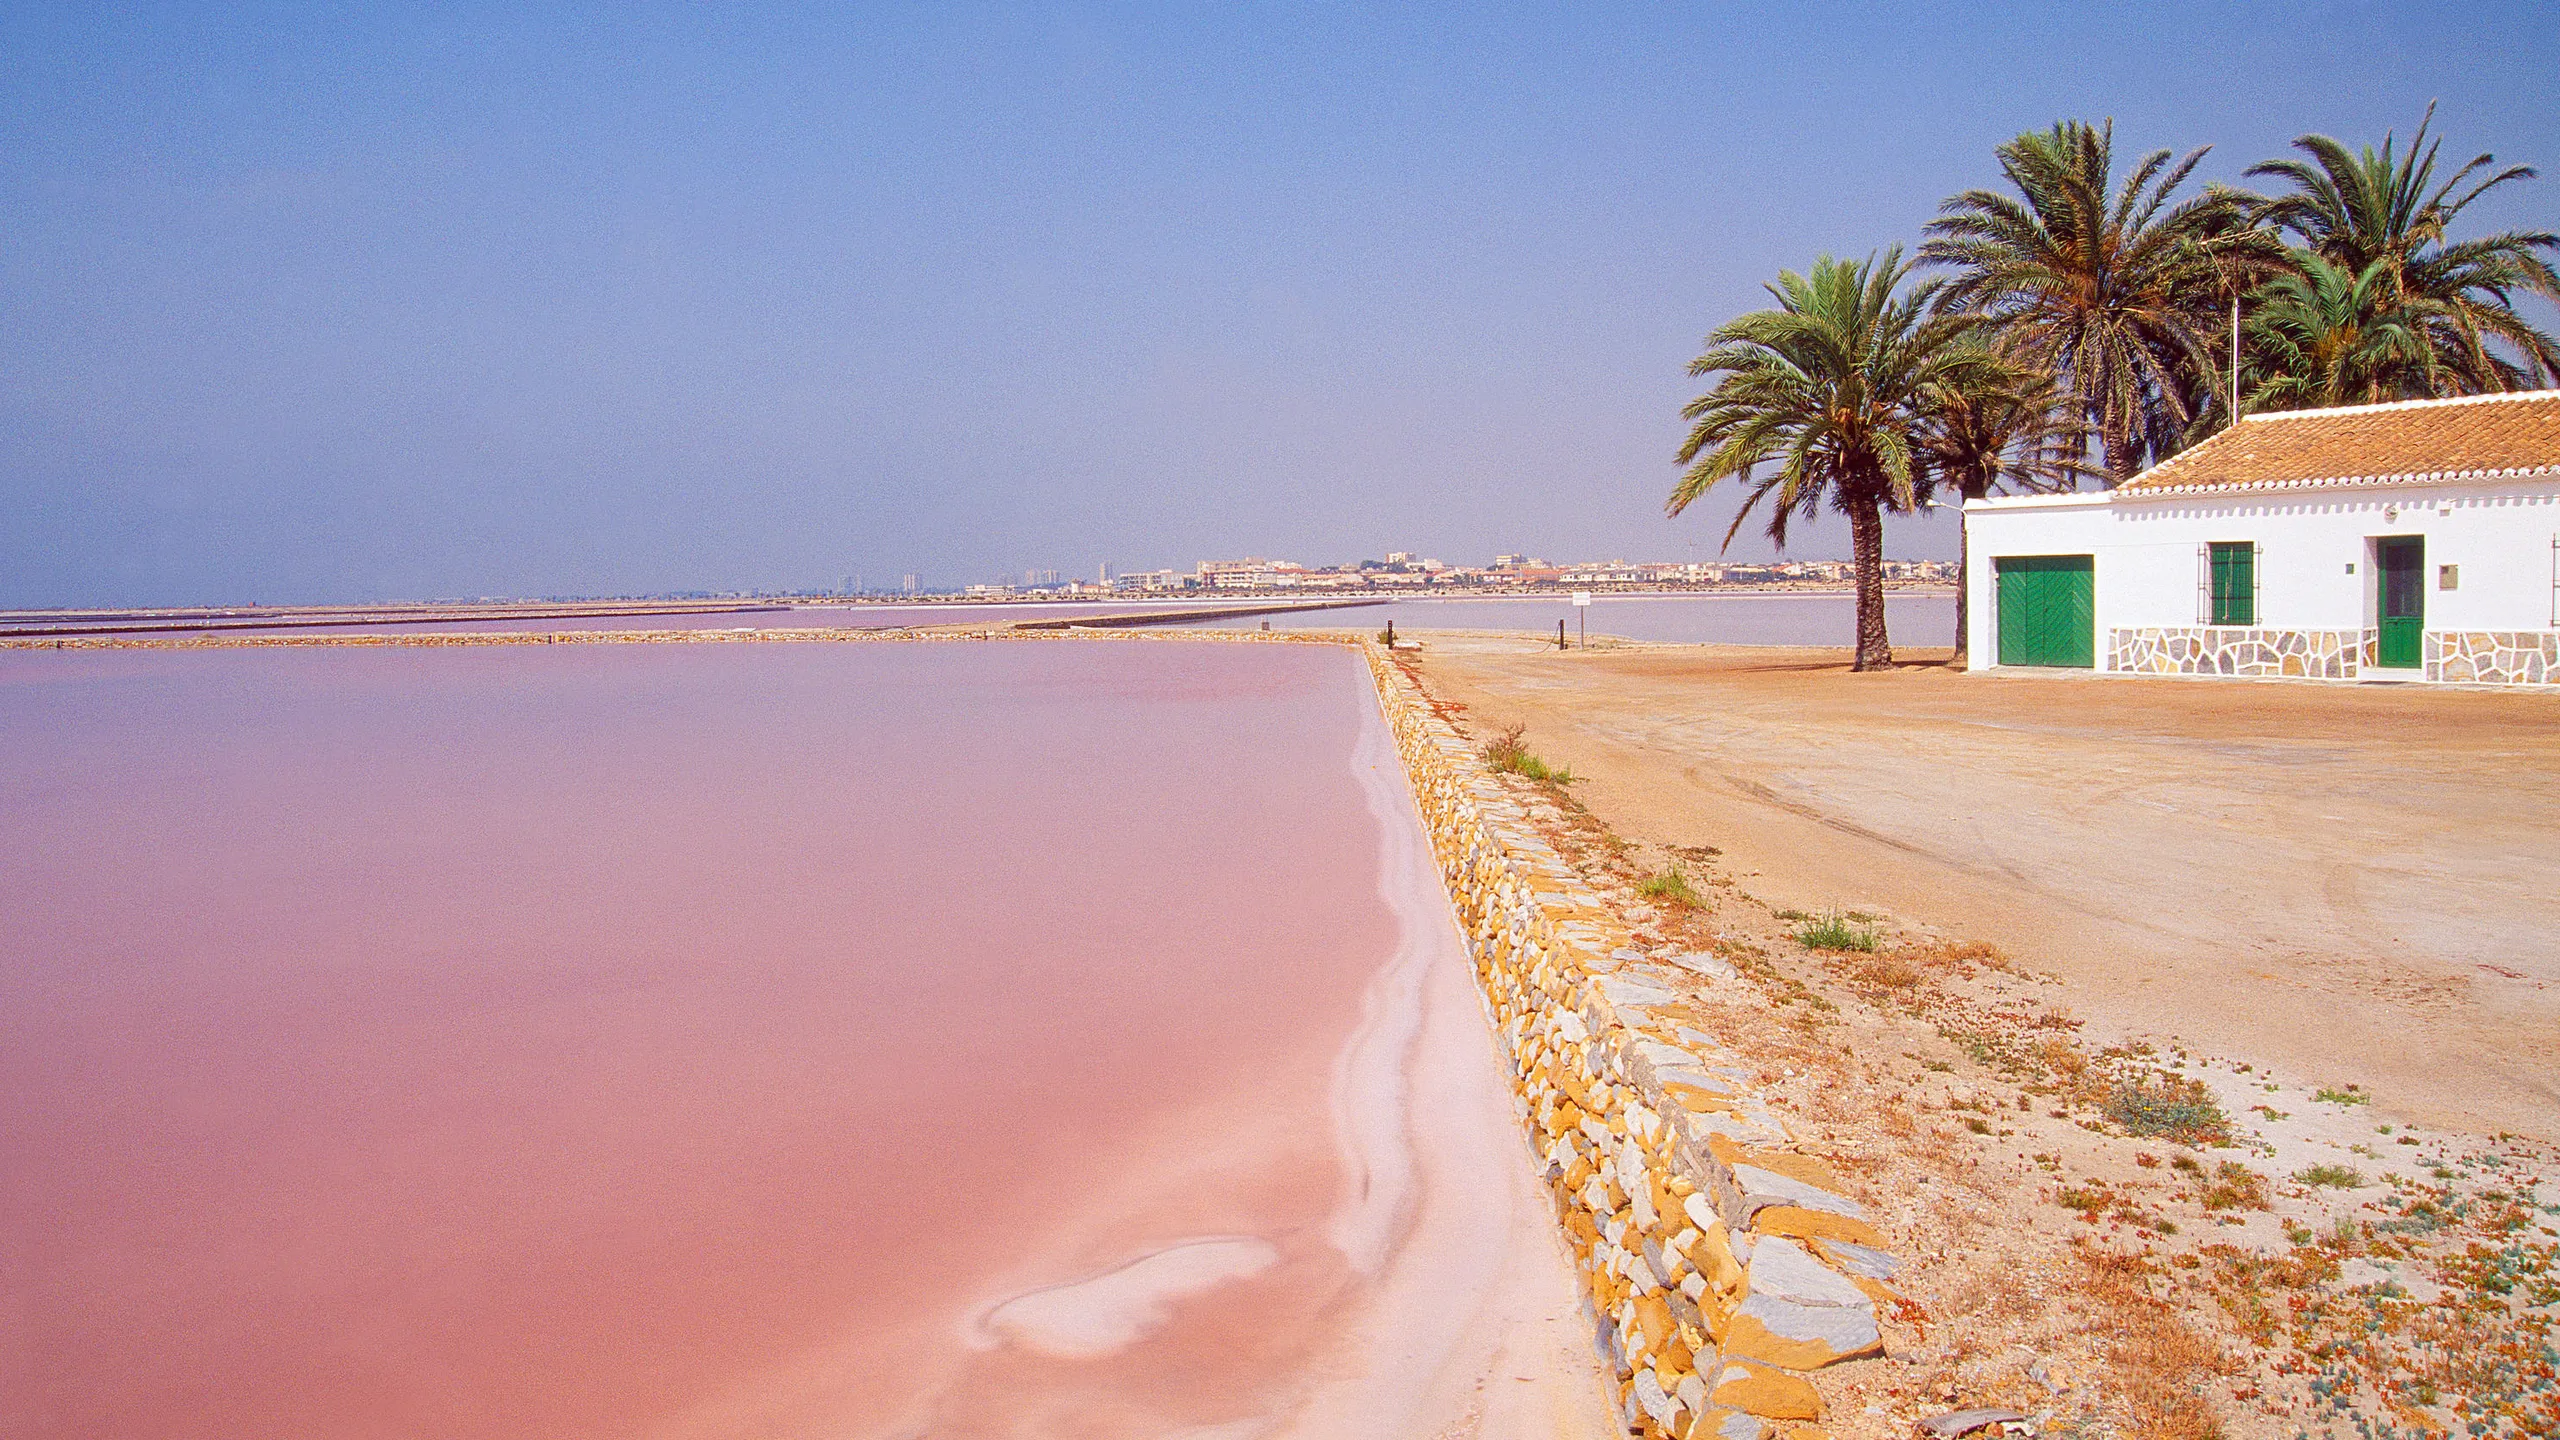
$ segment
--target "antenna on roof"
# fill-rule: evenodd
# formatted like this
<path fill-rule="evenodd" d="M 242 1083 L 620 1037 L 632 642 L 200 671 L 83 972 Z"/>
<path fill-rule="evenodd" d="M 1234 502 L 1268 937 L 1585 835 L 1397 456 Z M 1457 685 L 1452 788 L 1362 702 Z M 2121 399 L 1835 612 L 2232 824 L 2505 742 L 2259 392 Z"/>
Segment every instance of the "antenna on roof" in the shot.
<path fill-rule="evenodd" d="M 2242 417 L 2240 354 L 2240 300 L 2236 290 L 2232 298 L 2230 387 L 2231 391 L 2231 424 L 2236 425 Z"/>

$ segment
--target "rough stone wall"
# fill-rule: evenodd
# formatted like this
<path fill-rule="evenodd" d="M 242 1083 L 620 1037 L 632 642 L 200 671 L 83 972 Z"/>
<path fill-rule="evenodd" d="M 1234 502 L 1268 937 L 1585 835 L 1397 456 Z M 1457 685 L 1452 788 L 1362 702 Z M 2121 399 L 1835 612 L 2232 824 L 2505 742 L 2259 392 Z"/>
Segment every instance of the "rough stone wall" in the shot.
<path fill-rule="evenodd" d="M 2423 637 L 2422 659 L 2427 680 L 2485 684 L 2560 684 L 2560 631 L 2426 632 Z"/>
<path fill-rule="evenodd" d="M 1755 1095 L 1746 1069 L 1678 998 L 1685 986 L 1741 983 L 1721 960 L 1705 955 L 1648 957 L 1546 842 L 1454 729 L 1435 715 L 1379 646 L 1365 646 L 1467 940 L 1491 1023 L 1510 1063 L 1530 1138 L 1583 1276 L 1600 1352 L 1617 1373 L 1626 1420 L 1643 1435 L 1752 1440 L 1821 1419 L 1821 1400 L 1805 1372 L 1881 1350 L 1877 1306 L 1894 1304 L 1895 1260 L 1857 1202 L 1821 1160 L 1796 1150 L 1786 1122 Z"/>
<path fill-rule="evenodd" d="M 2213 627 L 2147 627 L 2110 630 L 2109 670 L 2135 674 L 2354 679 L 2365 659 L 2363 630 L 2289 630 Z"/>

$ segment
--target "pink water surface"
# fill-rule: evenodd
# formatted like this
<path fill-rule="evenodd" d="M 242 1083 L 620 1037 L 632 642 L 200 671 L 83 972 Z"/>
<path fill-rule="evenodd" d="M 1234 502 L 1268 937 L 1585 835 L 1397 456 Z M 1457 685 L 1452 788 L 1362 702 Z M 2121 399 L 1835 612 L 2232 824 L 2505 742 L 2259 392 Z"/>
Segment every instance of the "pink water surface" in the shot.
<path fill-rule="evenodd" d="M 1323 1353 L 1359 1285 L 1319 1232 L 1344 1180 L 1327 1086 L 1396 926 L 1378 896 L 1379 836 L 1347 762 L 1368 696 L 1354 656 L 1309 648 L 1127 642 L 0 654 L 0 1435 L 125 1437 L 1148 1434 L 1252 1414 Z M 1189 1236 L 1262 1236 L 1272 1268 L 1177 1302 L 1180 1319 L 1112 1353 L 1065 1356 L 990 1339 L 982 1317 L 1008 1295 L 1082 1279 Z"/>

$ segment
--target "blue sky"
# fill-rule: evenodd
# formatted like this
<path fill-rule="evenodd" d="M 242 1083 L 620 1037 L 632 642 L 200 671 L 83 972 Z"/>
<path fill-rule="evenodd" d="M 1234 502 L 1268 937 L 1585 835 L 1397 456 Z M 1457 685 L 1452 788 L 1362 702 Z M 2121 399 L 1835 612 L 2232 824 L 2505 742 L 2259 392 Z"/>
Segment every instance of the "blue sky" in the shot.
<path fill-rule="evenodd" d="M 1404 548 L 1463 562 L 1518 548 L 1558 557 L 1712 555 L 1729 506 L 1663 519 L 1690 357 L 1782 267 L 1915 239 L 1941 198 L 1995 178 L 1993 146 L 2063 116 L 2116 119 L 2120 151 L 2214 144 L 2205 172 L 2227 178 L 2315 129 L 2355 142 L 2412 129 L 2431 98 L 2449 149 L 2560 170 L 2560 5 L 2171 6 L 1043 7 L 6 7 L 0 30 L 0 606 L 602 593 L 988 579 L 1028 567 L 1144 569 L 1248 552 L 1323 563 Z M 2558 177 L 2474 208 L 2484 226 L 2560 228 Z M 1952 554 L 1952 521 L 1895 520 L 1892 554 Z M 1799 536 L 1795 554 L 1845 553 L 1836 521 Z"/>

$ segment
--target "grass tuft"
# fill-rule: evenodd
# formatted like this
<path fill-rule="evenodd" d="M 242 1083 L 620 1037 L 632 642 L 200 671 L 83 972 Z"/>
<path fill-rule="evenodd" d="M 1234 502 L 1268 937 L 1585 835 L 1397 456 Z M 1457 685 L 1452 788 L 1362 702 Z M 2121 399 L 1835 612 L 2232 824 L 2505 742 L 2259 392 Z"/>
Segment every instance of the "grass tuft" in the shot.
<path fill-rule="evenodd" d="M 2360 1172 L 2350 1167 L 2326 1163 L 2307 1167 L 2297 1172 L 2291 1177 L 2296 1183 L 2315 1188 L 2353 1189 L 2362 1187 L 2366 1181 Z"/>
<path fill-rule="evenodd" d="M 1637 886 L 1638 894 L 1646 898 L 1685 908 L 1695 908 L 1705 903 L 1681 867 L 1674 865 L 1643 879 Z"/>
<path fill-rule="evenodd" d="M 2350 1084 L 2342 1090 L 2324 1087 L 2315 1092 L 2314 1099 L 2343 1106 L 2363 1105 L 2370 1102 L 2370 1096 L 2362 1092 L 2359 1086 Z"/>
<path fill-rule="evenodd" d="M 1794 938 L 1807 948 L 1816 950 L 1873 953 L 1880 944 L 1879 932 L 1870 924 L 1862 924 L 1834 910 L 1815 917 L 1806 917 L 1794 932 Z"/>
<path fill-rule="evenodd" d="M 1573 784 L 1575 778 L 1568 767 L 1548 765 L 1527 749 L 1522 742 L 1525 726 L 1513 725 L 1502 729 L 1496 736 L 1481 747 L 1479 754 L 1495 770 L 1519 775 L 1534 781 L 1561 786 Z"/>

